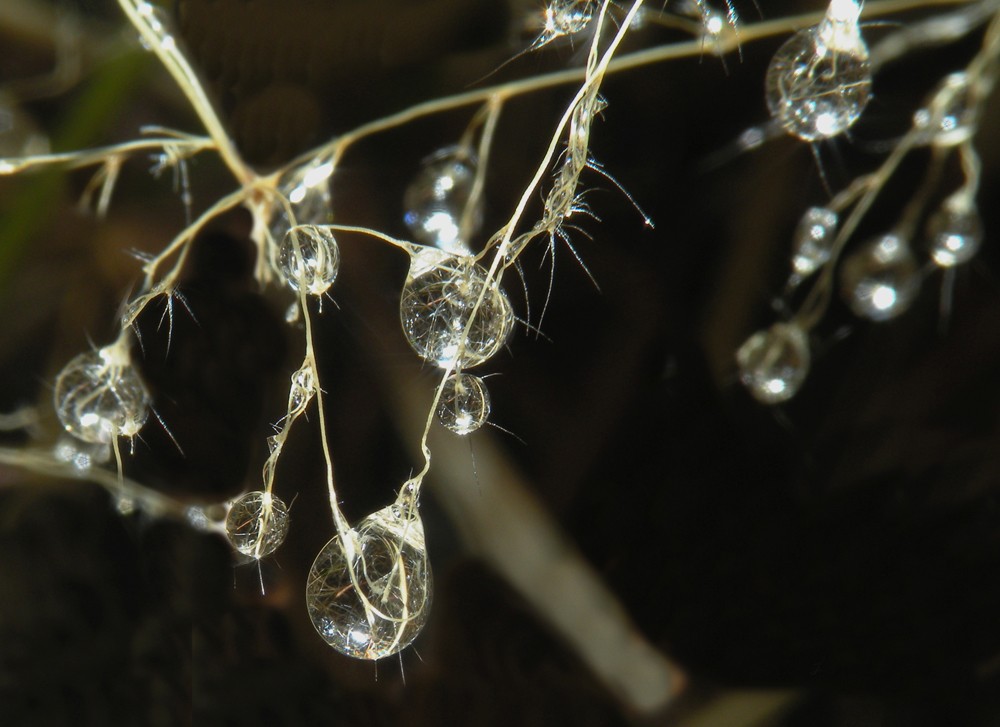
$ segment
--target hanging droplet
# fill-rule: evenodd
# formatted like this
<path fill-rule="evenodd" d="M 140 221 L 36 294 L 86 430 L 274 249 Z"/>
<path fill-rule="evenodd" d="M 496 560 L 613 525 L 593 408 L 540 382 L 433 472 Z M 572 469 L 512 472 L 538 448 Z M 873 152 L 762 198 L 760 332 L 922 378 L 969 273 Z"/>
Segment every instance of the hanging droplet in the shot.
<path fill-rule="evenodd" d="M 436 412 L 438 418 L 445 427 L 458 435 L 467 435 L 479 429 L 489 417 L 491 406 L 488 390 L 481 378 L 470 374 L 458 373 L 448 377 L 444 383 Z"/>
<path fill-rule="evenodd" d="M 310 225 L 298 225 L 287 232 L 282 240 L 278 255 L 278 266 L 282 276 L 293 290 L 303 290 L 309 294 L 319 296 L 326 292 L 336 279 L 339 270 L 340 260 L 339 247 L 329 227 Z"/>
<path fill-rule="evenodd" d="M 444 368 L 460 362 L 462 367 L 470 368 L 482 363 L 497 353 L 506 342 L 514 326 L 514 316 L 509 301 L 497 282 L 486 286 L 485 271 L 470 258 L 447 257 L 429 248 L 425 253 L 413 256 L 408 278 L 401 294 L 400 312 L 403 331 L 412 348 L 427 361 Z M 483 299 L 470 326 L 469 319 L 481 295 Z"/>
<path fill-rule="evenodd" d="M 967 72 L 956 72 L 945 77 L 930 95 L 925 105 L 914 113 L 914 127 L 926 135 L 926 142 L 939 146 L 954 146 L 969 140 L 976 130 L 978 105 L 973 97 L 973 86 Z"/>
<path fill-rule="evenodd" d="M 150 405 L 150 396 L 138 373 L 118 347 L 110 346 L 98 351 L 80 354 L 67 364 L 56 379 L 54 394 L 55 409 L 60 422 L 69 433 L 87 442 L 109 444 L 118 436 L 133 437 L 138 433 L 148 417 Z"/>
<path fill-rule="evenodd" d="M 810 354 L 807 334 L 795 323 L 776 323 L 769 328 L 755 333 L 742 344 L 736 354 L 741 381 L 755 398 L 763 404 L 771 405 L 787 401 L 798 392 L 808 373 L 810 365 Z"/>
<path fill-rule="evenodd" d="M 781 46 L 773 57 L 766 74 L 766 99 L 771 114 L 787 132 L 805 141 L 811 142 L 833 137 L 847 130 L 857 121 L 870 99 L 872 80 L 868 49 L 858 29 L 859 6 L 854 0 L 833 0 L 824 20 L 817 26 L 799 31 Z"/>
<path fill-rule="evenodd" d="M 594 13 L 594 0 L 551 0 L 544 11 L 544 25 L 541 37 L 551 40 L 557 37 L 576 34 L 583 31 L 591 23 Z M 535 46 L 540 45 L 537 40 Z"/>
<path fill-rule="evenodd" d="M 929 239 L 929 249 L 931 258 L 939 267 L 946 268 L 968 262 L 979 251 L 983 238 L 982 222 L 975 205 L 946 201 L 928 220 L 927 234 Z"/>
<path fill-rule="evenodd" d="M 888 234 L 873 240 L 850 256 L 844 263 L 841 270 L 842 293 L 849 306 L 856 315 L 878 322 L 887 321 L 906 311 L 918 294 L 920 286 L 919 269 L 906 241 L 896 234 Z"/>
<path fill-rule="evenodd" d="M 467 151 L 457 147 L 451 147 L 439 151 L 423 162 L 423 167 L 407 188 L 404 197 L 404 221 L 416 240 L 423 244 L 433 246 L 455 255 L 469 255 L 468 238 L 478 230 L 483 220 L 482 197 L 476 200 L 474 209 L 469 209 L 476 175 L 476 159 Z M 463 221 L 468 218 L 467 229 L 462 229 Z"/>
<path fill-rule="evenodd" d="M 273 553 L 285 540 L 289 527 L 288 507 L 280 498 L 263 491 L 252 491 L 241 496 L 232 503 L 225 522 L 226 535 L 234 549 L 245 555 L 259 560 Z"/>
<path fill-rule="evenodd" d="M 291 378 L 288 407 L 290 416 L 296 416 L 302 413 L 314 395 L 316 390 L 314 373 L 311 367 L 305 367 L 295 372 Z"/>
<path fill-rule="evenodd" d="M 432 576 L 425 548 L 423 525 L 415 510 L 408 517 L 399 506 L 391 506 L 370 515 L 347 533 L 347 543 L 337 535 L 322 548 L 311 567 L 306 588 L 306 603 L 312 623 L 325 642 L 343 654 L 357 658 L 375 660 L 394 654 L 409 645 L 421 631 L 428 618 L 433 589 Z"/>
<path fill-rule="evenodd" d="M 326 225 L 332 220 L 332 199 L 330 189 L 330 178 L 333 172 L 333 163 L 330 159 L 317 158 L 290 171 L 283 176 L 278 185 L 278 190 L 288 201 L 294 219 L 290 219 L 288 210 L 282 205 L 277 205 L 269 229 L 273 239 L 277 242 L 282 240 L 289 229 L 295 225 Z"/>
<path fill-rule="evenodd" d="M 832 210 L 821 207 L 810 207 L 800 221 L 794 234 L 794 244 L 792 262 L 793 272 L 801 278 L 812 274 L 829 260 L 835 240 L 838 221 L 838 215 Z"/>

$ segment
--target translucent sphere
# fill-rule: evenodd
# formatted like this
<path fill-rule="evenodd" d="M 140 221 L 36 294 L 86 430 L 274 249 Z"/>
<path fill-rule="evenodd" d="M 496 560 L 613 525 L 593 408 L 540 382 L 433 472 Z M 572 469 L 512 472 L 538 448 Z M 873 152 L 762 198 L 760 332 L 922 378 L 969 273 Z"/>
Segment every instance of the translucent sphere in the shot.
<path fill-rule="evenodd" d="M 283 204 L 277 206 L 269 227 L 272 236 L 275 241 L 281 241 L 293 224 L 300 225 L 324 225 L 329 223 L 332 217 L 332 200 L 330 190 L 330 178 L 333 172 L 332 162 L 327 159 L 317 158 L 290 171 L 283 175 L 278 184 L 279 192 L 286 198 L 291 209 L 292 218 L 289 217 L 288 210 Z"/>
<path fill-rule="evenodd" d="M 515 319 L 508 299 L 497 283 L 488 286 L 470 326 L 470 318 L 485 286 L 485 271 L 470 259 L 444 257 L 428 267 L 417 255 L 411 265 L 410 274 L 401 294 L 400 311 L 402 328 L 410 345 L 422 358 L 443 368 L 459 362 L 463 368 L 473 367 L 492 357 L 503 347 L 513 329 Z"/>
<path fill-rule="evenodd" d="M 407 188 L 404 195 L 404 220 L 416 241 L 458 255 L 469 254 L 468 241 L 463 238 L 462 221 L 471 200 L 476 173 L 476 161 L 469 154 L 458 148 L 448 148 L 440 151 L 424 162 L 423 167 Z M 481 197 L 474 209 L 469 210 L 469 229 L 465 230 L 466 237 L 478 230 L 482 220 Z"/>
<path fill-rule="evenodd" d="M 56 413 L 65 430 L 77 438 L 90 443 L 109 444 L 119 436 L 132 437 L 138 433 L 149 416 L 150 396 L 138 373 L 112 346 L 99 351 L 83 353 L 74 358 L 62 370 L 55 381 L 54 402 Z"/>
<path fill-rule="evenodd" d="M 870 99 L 872 79 L 867 50 L 859 36 L 854 36 L 855 44 L 844 43 L 842 37 L 847 31 L 828 23 L 800 31 L 781 46 L 772 59 L 766 74 L 766 99 L 771 114 L 787 132 L 805 141 L 813 142 L 833 137 L 845 131 L 857 121 Z M 831 36 L 842 41 L 831 45 Z M 824 33 L 832 28 L 837 32 Z"/>
<path fill-rule="evenodd" d="M 906 311 L 918 294 L 921 280 L 918 267 L 906 241 L 894 234 L 888 234 L 874 240 L 852 254 L 844 263 L 841 269 L 842 294 L 849 306 L 856 315 L 878 322 L 887 321 Z"/>
<path fill-rule="evenodd" d="M 914 114 L 914 126 L 926 135 L 926 142 L 939 146 L 952 146 L 965 142 L 971 138 L 976 129 L 978 105 L 974 102 L 972 83 L 966 72 L 956 72 L 945 77 L 930 95 L 925 105 Z"/>
<path fill-rule="evenodd" d="M 838 221 L 838 215 L 830 209 L 819 207 L 810 207 L 801 219 L 794 234 L 792 265 L 794 273 L 801 277 L 811 275 L 830 259 L 835 240 Z"/>
<path fill-rule="evenodd" d="M 398 506 L 392 506 L 370 515 L 349 532 L 349 544 L 335 537 L 322 548 L 311 567 L 306 588 L 306 604 L 312 623 L 324 641 L 341 653 L 357 658 L 375 660 L 389 656 L 408 646 L 421 631 L 428 617 L 432 594 L 432 576 L 425 549 L 423 525 L 416 513 L 410 519 L 402 514 Z"/>
<path fill-rule="evenodd" d="M 309 294 L 319 296 L 326 292 L 335 280 L 339 271 L 340 259 L 339 247 L 329 227 L 310 225 L 299 225 L 288 230 L 281 242 L 278 254 L 278 265 L 280 273 L 293 290 L 303 290 Z"/>
<path fill-rule="evenodd" d="M 459 373 L 448 377 L 445 382 L 436 412 L 438 418 L 445 427 L 458 435 L 468 435 L 483 426 L 489 417 L 491 406 L 488 390 L 481 378 L 470 374 Z"/>
<path fill-rule="evenodd" d="M 771 405 L 787 401 L 796 394 L 807 376 L 810 364 L 809 344 L 805 332 L 797 325 L 790 323 L 776 323 L 768 329 L 757 332 L 747 339 L 737 351 L 736 356 L 741 381 L 755 398 L 762 403 Z"/>
<path fill-rule="evenodd" d="M 969 261 L 979 251 L 983 238 L 982 222 L 974 205 L 966 208 L 950 206 L 946 203 L 932 215 L 928 222 L 929 253 L 935 264 L 943 268 L 952 267 Z"/>
<path fill-rule="evenodd" d="M 226 535 L 234 549 L 245 555 L 259 560 L 273 553 L 285 540 L 289 527 L 289 519 L 287 506 L 281 499 L 263 491 L 253 491 L 243 495 L 233 502 L 225 521 Z"/>

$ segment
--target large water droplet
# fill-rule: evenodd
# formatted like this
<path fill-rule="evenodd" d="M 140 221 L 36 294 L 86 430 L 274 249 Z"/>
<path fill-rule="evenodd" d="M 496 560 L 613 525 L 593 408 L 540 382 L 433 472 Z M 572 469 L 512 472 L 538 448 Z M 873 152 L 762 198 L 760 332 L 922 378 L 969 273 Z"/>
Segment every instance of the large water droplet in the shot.
<path fill-rule="evenodd" d="M 943 268 L 959 265 L 969 261 L 978 251 L 984 238 L 981 219 L 975 205 L 952 205 L 946 201 L 928 220 L 927 234 L 929 239 L 929 252 L 934 263 Z"/>
<path fill-rule="evenodd" d="M 495 355 L 506 342 L 513 328 L 515 318 L 508 299 L 496 281 L 486 286 L 486 272 L 471 259 L 442 256 L 429 265 L 424 256 L 416 255 L 411 262 L 410 273 L 401 295 L 400 312 L 403 331 L 412 348 L 424 359 L 443 368 L 459 362 L 462 367 L 474 367 Z M 470 317 L 482 294 L 482 301 L 470 326 Z"/>
<path fill-rule="evenodd" d="M 347 533 L 347 543 L 338 536 L 329 541 L 318 554 L 309 573 L 306 591 L 306 603 L 312 623 L 324 641 L 343 654 L 357 658 L 377 660 L 401 651 L 414 640 L 427 621 L 432 594 L 432 576 L 425 549 L 423 525 L 415 511 L 409 518 L 398 506 L 391 506 L 370 515 Z"/>
<path fill-rule="evenodd" d="M 772 59 L 766 74 L 766 99 L 771 114 L 788 133 L 809 142 L 830 138 L 844 132 L 857 121 L 870 99 L 872 79 L 867 49 L 854 23 L 833 22 L 828 18 L 818 26 L 799 31 L 781 46 Z"/>
<path fill-rule="evenodd" d="M 436 412 L 439 419 L 446 428 L 459 435 L 467 435 L 481 428 L 489 417 L 491 406 L 488 390 L 481 378 L 470 374 L 458 373 L 448 377 L 444 384 Z"/>
<path fill-rule="evenodd" d="M 457 147 L 450 147 L 440 151 L 423 162 L 423 167 L 406 190 L 404 197 L 404 221 L 417 241 L 456 255 L 469 255 L 468 238 L 481 227 L 483 215 L 481 196 L 473 209 L 466 209 L 470 203 L 476 174 L 476 159 L 466 151 Z M 462 230 L 463 218 L 468 216 L 467 229 Z"/>
<path fill-rule="evenodd" d="M 134 367 L 112 346 L 99 351 L 83 353 L 71 360 L 62 370 L 55 381 L 54 402 L 57 417 L 69 433 L 87 442 L 107 444 L 119 436 L 131 437 L 136 435 L 148 418 L 150 403 L 150 395 Z"/>
<path fill-rule="evenodd" d="M 770 405 L 787 401 L 798 392 L 809 371 L 810 357 L 808 339 L 805 333 L 799 326 L 792 323 L 776 323 L 768 329 L 759 331 L 746 340 L 738 350 L 736 356 L 741 381 L 759 402 Z"/>
<path fill-rule="evenodd" d="M 281 499 L 263 491 L 254 491 L 245 494 L 235 500 L 232 504 L 225 522 L 226 534 L 232 546 L 242 554 L 259 560 L 273 553 L 285 540 L 289 527 L 289 519 L 287 506 Z"/>
<path fill-rule="evenodd" d="M 871 241 L 853 253 L 844 263 L 841 269 L 842 294 L 855 315 L 878 322 L 887 321 L 906 311 L 918 294 L 920 286 L 919 269 L 906 241 L 896 234 L 888 234 Z"/>
<path fill-rule="evenodd" d="M 303 290 L 309 294 L 319 296 L 326 292 L 336 279 L 339 270 L 340 260 L 339 247 L 329 227 L 310 225 L 299 225 L 290 229 L 285 235 L 279 249 L 278 260 L 279 272 L 293 290 Z"/>

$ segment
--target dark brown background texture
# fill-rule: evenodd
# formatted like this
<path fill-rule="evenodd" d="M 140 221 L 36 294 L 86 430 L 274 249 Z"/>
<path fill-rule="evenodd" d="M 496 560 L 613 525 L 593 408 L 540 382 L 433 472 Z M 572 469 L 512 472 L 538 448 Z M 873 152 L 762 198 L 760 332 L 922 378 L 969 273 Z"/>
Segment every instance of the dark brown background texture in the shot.
<path fill-rule="evenodd" d="M 736 381 L 732 353 L 746 335 L 775 319 L 770 301 L 785 280 L 792 228 L 805 207 L 827 199 L 809 148 L 787 139 L 717 162 L 717 155 L 746 127 L 764 122 L 763 73 L 779 38 L 745 46 L 742 61 L 706 55 L 609 77 L 603 92 L 610 105 L 593 132 L 593 153 L 657 222 L 652 231 L 607 180 L 585 175 L 595 219 L 573 241 L 601 290 L 561 246 L 542 339 L 521 330 L 491 371 L 495 421 L 524 441 L 490 431 L 651 641 L 689 672 L 695 695 L 726 687 L 777 687 L 803 690 L 779 727 L 975 727 L 1000 724 L 1000 376 L 996 104 L 982 122 L 984 249 L 957 277 L 953 314 L 943 330 L 938 315 L 940 275 L 930 276 L 914 309 L 884 326 L 855 321 L 838 300 L 814 335 L 816 362 L 801 396 L 777 410 L 757 406 Z M 7 725 L 613 725 L 633 722 L 506 584 L 464 551 L 430 484 L 422 506 L 436 585 L 433 615 L 415 650 L 405 652 L 406 686 L 393 659 L 374 667 L 334 655 L 310 632 L 301 597 L 305 571 L 328 532 L 314 420 L 295 433 L 279 470 L 278 491 L 293 506 L 292 535 L 274 560 L 263 563 L 264 598 L 254 568 L 234 568 L 225 542 L 171 522 L 117 516 L 102 490 L 0 469 L 0 723 Z M 513 9 L 500 0 L 178 0 L 174 10 L 183 38 L 243 153 L 265 170 L 336 133 L 418 101 L 463 90 L 515 52 Z M 182 287 L 198 322 L 179 314 L 168 357 L 156 310 L 143 316 L 145 377 L 186 456 L 180 458 L 158 426 L 148 426 L 127 469 L 137 480 L 196 503 L 218 500 L 257 486 L 269 424 L 283 409 L 283 382 L 300 354 L 301 334 L 283 324 L 284 296 L 259 293 L 252 279 L 248 216 L 236 212 L 215 224 L 200 238 Z M 106 226 L 73 209 L 87 176 L 64 178 L 0 281 L 0 404 L 4 410 L 35 401 L 48 408 L 52 376 L 76 351 L 112 336 L 116 308 L 139 267 L 123 250 L 160 247 L 182 223 L 180 202 L 138 161 L 127 168 Z M 342 499 L 352 519 L 382 506 L 414 465 L 393 421 L 387 379 L 401 374 L 428 388 L 434 378 L 403 345 L 395 311 L 406 260 L 361 238 L 345 238 L 341 277 L 319 323 L 319 349 Z M 337 218 L 402 236 L 401 194 L 424 156 L 458 138 L 472 112 L 464 110 L 422 120 L 358 146 L 332 180 Z M 834 190 L 875 165 L 935 79 L 967 62 L 979 39 L 919 54 L 878 74 L 873 103 L 850 138 L 819 149 Z M 573 90 L 563 87 L 511 102 L 503 115 L 488 180 L 487 230 L 505 221 Z M 149 62 L 87 144 L 130 138 L 143 123 L 198 128 L 158 67 Z M 45 41 L 0 29 L 0 80 L 29 76 L 52 61 Z M 920 151 L 909 160 L 859 236 L 888 228 L 928 160 Z M 486 83 L 578 64 L 582 50 L 559 44 L 510 64 Z M 45 128 L 59 128 L 96 73 L 62 96 L 26 106 Z M 200 159 L 191 167 L 195 200 L 204 204 L 232 186 L 215 163 Z M 104 41 L 120 28 L 114 2 L 68 2 Z M 545 298 L 549 265 L 540 248 L 526 255 L 527 288 L 536 320 Z M 0 216 L 11 219 L 27 179 L 0 179 Z M 820 8 L 821 2 L 762 2 L 765 17 Z M 675 37 L 651 28 L 631 39 L 630 49 Z M 516 279 L 506 284 L 520 316 L 526 316 L 525 298 Z M 757 18 L 752 4 L 739 3 L 747 23 Z M 664 714 L 652 723 L 683 724 Z"/>

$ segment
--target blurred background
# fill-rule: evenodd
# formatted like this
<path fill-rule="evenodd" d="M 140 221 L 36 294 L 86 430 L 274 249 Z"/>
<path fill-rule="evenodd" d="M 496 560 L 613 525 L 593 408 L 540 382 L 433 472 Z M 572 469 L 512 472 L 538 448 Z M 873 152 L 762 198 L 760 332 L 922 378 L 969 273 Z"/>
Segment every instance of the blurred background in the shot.
<path fill-rule="evenodd" d="M 767 119 L 762 76 L 782 37 L 747 44 L 724 62 L 711 52 L 610 76 L 602 89 L 609 106 L 593 129 L 592 153 L 656 223 L 650 230 L 627 198 L 596 172 L 582 178 L 595 219 L 581 219 L 571 243 L 597 285 L 565 245 L 526 252 L 523 278 L 503 281 L 523 325 L 488 370 L 495 427 L 442 447 L 440 467 L 486 498 L 527 491 L 624 608 L 637 630 L 685 674 L 688 686 L 669 709 L 642 716 L 621 702 L 536 609 L 480 556 L 434 465 L 421 506 L 436 584 L 432 617 L 414 648 L 376 666 L 335 655 L 316 637 L 304 610 L 303 579 L 316 552 L 331 535 L 315 416 L 296 425 L 279 467 L 275 491 L 292 506 L 292 533 L 273 559 L 237 568 L 226 541 L 178 522 L 121 514 L 101 488 L 0 467 L 0 692 L 5 724 L 683 725 L 697 727 L 1000 726 L 1000 456 L 1000 301 L 996 198 L 1000 165 L 996 103 L 987 107 L 976 143 L 985 164 L 980 201 L 987 237 L 980 255 L 957 272 L 950 315 L 941 315 L 942 275 L 928 270 L 917 304 L 899 319 L 880 325 L 856 320 L 837 298 L 813 336 L 814 364 L 801 394 L 777 409 L 756 404 L 738 382 L 733 354 L 745 337 L 788 313 L 778 296 L 787 278 L 793 228 L 807 207 L 829 200 L 816 161 L 835 192 L 877 166 L 936 80 L 966 64 L 981 40 L 974 32 L 966 41 L 908 56 L 877 74 L 871 106 L 849 137 L 816 148 L 785 138 L 737 154 L 732 142 Z M 535 3 L 495 0 L 177 0 L 169 9 L 184 44 L 246 159 L 265 172 L 338 133 L 427 99 L 581 64 L 586 43 L 559 42 L 495 70 L 532 40 L 523 20 Z M 249 216 L 241 210 L 213 222 L 196 243 L 181 286 L 191 311 L 175 310 L 170 346 L 156 305 L 141 316 L 141 369 L 183 456 L 157 422 L 149 422 L 126 465 L 128 476 L 183 502 L 206 506 L 258 487 L 271 426 L 284 412 L 287 378 L 302 358 L 302 329 L 283 320 L 290 296 L 255 285 Z M 0 177 L 0 410 L 37 405 L 37 422 L 3 437 L 6 447 L 57 441 L 50 403 L 54 375 L 73 355 L 116 335 L 119 306 L 139 279 L 138 253 L 160 251 L 185 223 L 172 173 L 153 178 L 148 158 L 126 163 L 106 221 L 80 209 L 90 172 Z M 154 58 L 141 51 L 110 0 L 5 0 L 0 12 L 0 156 L 101 145 L 132 138 L 148 123 L 197 132 L 197 121 Z M 342 505 L 351 520 L 384 506 L 417 463 L 412 428 L 437 380 L 404 343 L 396 311 L 408 260 L 380 242 L 344 235 L 341 275 L 317 324 L 318 352 Z M 457 141 L 476 110 L 470 107 L 417 121 L 352 147 L 331 182 L 336 220 L 405 237 L 402 196 L 426 156 Z M 505 105 L 487 175 L 485 232 L 506 222 L 575 89 L 570 85 L 526 95 Z M 857 241 L 887 230 L 911 195 L 929 157 L 917 150 L 862 226 Z M 206 155 L 188 167 L 196 212 L 234 188 L 222 166 Z M 625 51 L 685 38 L 682 32 L 648 24 L 628 39 Z M 820 2 L 760 2 L 765 19 L 823 9 Z M 865 29 L 872 41 L 900 27 L 890 22 Z M 738 3 L 745 23 L 759 19 L 752 3 Z M 959 184 L 958 170 L 948 168 L 942 193 Z M 497 457 L 518 482 L 495 477 Z M 890 16 L 912 24 L 926 12 Z"/>

